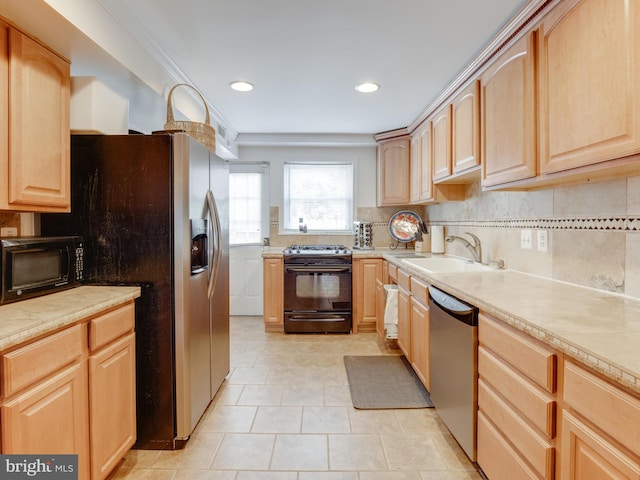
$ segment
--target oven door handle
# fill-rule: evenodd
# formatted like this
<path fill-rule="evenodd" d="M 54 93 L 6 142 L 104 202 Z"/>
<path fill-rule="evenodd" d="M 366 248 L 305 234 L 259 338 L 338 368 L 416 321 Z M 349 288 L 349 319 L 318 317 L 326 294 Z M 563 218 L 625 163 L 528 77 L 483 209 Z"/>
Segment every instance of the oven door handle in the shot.
<path fill-rule="evenodd" d="M 329 266 L 307 265 L 285 265 L 285 271 L 289 272 L 308 273 L 346 273 L 351 272 L 351 266 L 348 265 L 344 266 L 335 266 L 333 267 Z"/>

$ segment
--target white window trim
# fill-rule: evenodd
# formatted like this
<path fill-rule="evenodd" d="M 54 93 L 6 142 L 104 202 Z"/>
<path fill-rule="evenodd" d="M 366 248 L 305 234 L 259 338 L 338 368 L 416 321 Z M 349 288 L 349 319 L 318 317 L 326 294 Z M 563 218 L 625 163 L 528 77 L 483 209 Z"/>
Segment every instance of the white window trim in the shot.
<path fill-rule="evenodd" d="M 230 246 L 239 248 L 246 247 L 263 246 L 269 237 L 270 224 L 269 217 L 269 203 L 270 169 L 268 163 L 230 163 L 230 173 L 262 173 L 262 191 L 261 214 L 261 228 L 264 234 L 261 242 L 255 243 L 231 244 Z"/>
<path fill-rule="evenodd" d="M 352 160 L 332 161 L 292 160 L 283 162 L 283 173 L 282 204 L 282 208 L 279 209 L 279 235 L 352 235 L 353 231 L 352 226 L 348 224 L 346 230 L 322 230 L 310 229 L 305 233 L 301 232 L 298 228 L 285 228 L 285 212 L 288 212 L 288 201 L 286 196 L 284 190 L 288 184 L 286 164 L 329 165 L 350 165 L 352 176 L 351 223 L 356 218 L 357 178 L 357 162 Z"/>

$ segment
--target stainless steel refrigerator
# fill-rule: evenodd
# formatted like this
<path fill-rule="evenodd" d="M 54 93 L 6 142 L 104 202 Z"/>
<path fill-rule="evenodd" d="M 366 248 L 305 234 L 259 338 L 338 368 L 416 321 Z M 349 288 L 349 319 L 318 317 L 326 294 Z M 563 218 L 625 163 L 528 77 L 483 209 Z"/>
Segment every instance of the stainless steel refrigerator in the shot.
<path fill-rule="evenodd" d="M 41 214 L 41 235 L 76 234 L 85 238 L 85 268 L 87 283 L 101 285 L 140 285 L 142 294 L 136 302 L 137 440 L 136 449 L 174 449 L 183 446 L 229 371 L 228 200 L 228 163 L 183 133 L 161 133 L 150 135 L 73 135 L 71 141 L 71 182 L 72 208 L 70 214 Z"/>

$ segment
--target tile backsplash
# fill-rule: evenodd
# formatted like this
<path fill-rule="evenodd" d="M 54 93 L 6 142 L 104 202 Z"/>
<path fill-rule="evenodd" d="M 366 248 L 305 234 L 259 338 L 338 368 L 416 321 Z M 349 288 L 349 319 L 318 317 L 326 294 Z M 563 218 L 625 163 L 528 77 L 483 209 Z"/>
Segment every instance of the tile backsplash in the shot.
<path fill-rule="evenodd" d="M 508 268 L 572 283 L 640 298 L 640 176 L 631 178 L 530 192 L 482 192 L 479 183 L 467 186 L 466 200 L 426 207 L 424 218 L 429 224 L 445 225 L 445 234 L 462 235 L 466 232 L 475 233 L 482 241 L 484 261 L 502 259 Z M 526 250 L 519 245 L 522 229 L 530 229 L 533 235 L 532 250 Z M 537 230 L 548 230 L 548 251 L 539 251 L 536 240 Z M 446 243 L 446 253 L 466 256 L 465 249 L 458 243 Z"/>
<path fill-rule="evenodd" d="M 424 207 L 419 206 L 409 206 L 405 207 L 362 207 L 357 209 L 357 221 L 369 221 L 373 223 L 373 231 L 372 236 L 373 246 L 379 248 L 387 248 L 391 245 L 396 246 L 397 242 L 393 239 L 389 233 L 389 219 L 397 212 L 403 210 L 411 210 L 422 216 Z M 315 235 L 311 234 L 289 235 L 281 235 L 279 232 L 279 212 L 278 207 L 271 206 L 270 211 L 270 245 L 277 247 L 281 246 L 284 247 L 294 244 L 342 244 L 351 248 L 354 243 L 354 239 L 353 235 Z M 413 247 L 413 243 L 408 244 L 400 244 L 397 248 Z"/>
<path fill-rule="evenodd" d="M 20 235 L 20 229 L 21 225 L 20 214 L 16 213 L 6 213 L 2 212 L 4 213 L 0 213 L 0 228 L 11 227 L 16 228 Z"/>
<path fill-rule="evenodd" d="M 394 213 L 404 209 L 415 211 L 430 225 L 444 225 L 446 235 L 464 236 L 464 232 L 471 232 L 481 238 L 484 262 L 503 260 L 507 268 L 571 283 L 640 298 L 640 176 L 616 180 L 527 192 L 496 191 L 482 192 L 479 182 L 467 185 L 465 200 L 426 206 L 386 207 L 358 207 L 356 220 L 373 222 L 373 245 L 379 249 L 397 245 L 388 232 L 388 221 Z M 287 246 L 293 243 L 339 243 L 353 247 L 353 236 L 279 235 L 278 207 L 271 207 L 270 240 L 272 246 Z M 445 243 L 445 253 L 468 258 L 468 252 L 460 243 Z M 521 231 L 532 230 L 532 249 L 521 249 Z M 547 251 L 540 251 L 536 239 L 538 230 L 547 230 Z M 410 244 L 398 244 L 398 248 L 414 247 Z"/>

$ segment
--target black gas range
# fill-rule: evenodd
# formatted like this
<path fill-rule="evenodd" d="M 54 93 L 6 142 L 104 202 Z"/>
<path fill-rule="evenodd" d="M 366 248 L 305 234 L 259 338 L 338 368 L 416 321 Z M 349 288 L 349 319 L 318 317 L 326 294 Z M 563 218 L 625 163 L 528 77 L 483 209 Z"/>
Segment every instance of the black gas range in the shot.
<path fill-rule="evenodd" d="M 352 268 L 352 252 L 342 245 L 292 245 L 284 250 L 284 333 L 350 333 L 352 325 L 352 282 L 351 278 Z"/>
<path fill-rule="evenodd" d="M 316 255 L 322 256 L 343 255 L 351 255 L 352 252 L 343 245 L 335 244 L 301 244 L 303 245 L 293 244 L 283 251 L 285 258 L 299 255 L 311 256 Z"/>

